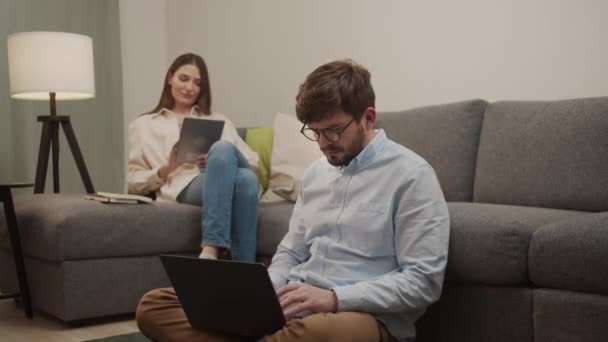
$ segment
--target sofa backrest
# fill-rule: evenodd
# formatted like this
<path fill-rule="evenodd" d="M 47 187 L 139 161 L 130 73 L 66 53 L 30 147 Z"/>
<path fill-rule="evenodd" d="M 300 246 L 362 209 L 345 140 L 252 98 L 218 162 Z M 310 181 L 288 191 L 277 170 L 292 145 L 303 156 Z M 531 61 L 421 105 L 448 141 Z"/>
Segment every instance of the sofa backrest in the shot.
<path fill-rule="evenodd" d="M 436 173 L 447 201 L 472 201 L 475 164 L 483 115 L 488 102 L 481 100 L 472 100 L 461 102 L 416 108 L 403 111 L 378 113 L 376 121 L 376 127 L 384 129 L 389 138 L 407 147 L 426 159 L 434 169 Z"/>
<path fill-rule="evenodd" d="M 481 133 L 474 187 L 474 202 L 482 202 L 589 211 L 608 211 L 608 97 L 538 102 L 504 101 L 488 104 L 484 117 Z"/>

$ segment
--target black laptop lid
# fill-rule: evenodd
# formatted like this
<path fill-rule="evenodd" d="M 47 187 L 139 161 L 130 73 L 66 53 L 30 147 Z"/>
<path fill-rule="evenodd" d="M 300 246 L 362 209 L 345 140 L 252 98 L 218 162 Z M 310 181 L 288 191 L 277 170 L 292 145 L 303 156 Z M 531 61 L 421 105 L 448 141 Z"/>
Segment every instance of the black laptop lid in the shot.
<path fill-rule="evenodd" d="M 259 337 L 273 333 L 282 328 L 286 322 L 274 289 L 264 264 L 217 260 L 212 260 L 181 256 L 160 255 L 162 262 L 189 321 L 192 326 L 198 329 L 247 336 Z"/>

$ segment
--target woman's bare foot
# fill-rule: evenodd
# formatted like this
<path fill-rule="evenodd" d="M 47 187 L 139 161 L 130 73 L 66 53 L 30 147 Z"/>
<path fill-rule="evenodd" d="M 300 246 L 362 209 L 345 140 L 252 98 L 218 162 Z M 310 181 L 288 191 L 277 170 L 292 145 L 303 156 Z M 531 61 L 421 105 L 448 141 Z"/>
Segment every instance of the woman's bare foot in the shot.
<path fill-rule="evenodd" d="M 199 253 L 199 258 L 206 259 L 218 259 L 219 253 L 219 247 L 215 246 L 212 246 L 206 245 L 202 247 L 202 250 L 200 254 Z"/>

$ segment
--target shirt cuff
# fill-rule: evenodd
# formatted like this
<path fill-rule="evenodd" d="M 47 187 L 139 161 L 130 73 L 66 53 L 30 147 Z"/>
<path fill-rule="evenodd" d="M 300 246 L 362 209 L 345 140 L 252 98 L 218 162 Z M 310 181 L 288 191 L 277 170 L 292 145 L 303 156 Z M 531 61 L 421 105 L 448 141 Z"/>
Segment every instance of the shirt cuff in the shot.
<path fill-rule="evenodd" d="M 283 277 L 273 272 L 269 272 L 269 276 L 273 285 L 275 289 L 276 290 L 277 290 L 286 284 L 286 279 Z"/>
<path fill-rule="evenodd" d="M 365 305 L 363 299 L 365 296 L 363 292 L 355 285 L 347 285 L 345 286 L 337 286 L 330 289 L 334 292 L 337 298 L 338 304 L 337 311 L 356 311 Z"/>

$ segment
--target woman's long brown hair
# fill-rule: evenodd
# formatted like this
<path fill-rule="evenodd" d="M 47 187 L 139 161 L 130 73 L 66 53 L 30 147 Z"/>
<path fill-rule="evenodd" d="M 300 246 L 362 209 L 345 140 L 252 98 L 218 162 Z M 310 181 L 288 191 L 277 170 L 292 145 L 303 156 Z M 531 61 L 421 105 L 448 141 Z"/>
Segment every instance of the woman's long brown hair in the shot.
<path fill-rule="evenodd" d="M 164 81 L 164 86 L 157 106 L 151 111 L 144 114 L 149 114 L 156 113 L 163 108 L 172 109 L 175 103 L 174 99 L 171 93 L 171 88 L 168 82 L 175 72 L 182 66 L 188 64 L 196 65 L 200 74 L 200 91 L 199 96 L 195 103 L 203 114 L 211 114 L 211 94 L 209 77 L 207 67 L 202 57 L 192 53 L 187 53 L 181 55 L 175 59 L 167 71 Z"/>

